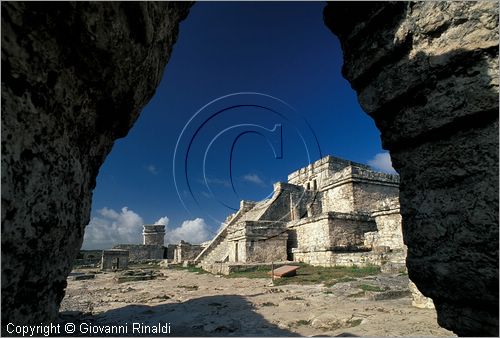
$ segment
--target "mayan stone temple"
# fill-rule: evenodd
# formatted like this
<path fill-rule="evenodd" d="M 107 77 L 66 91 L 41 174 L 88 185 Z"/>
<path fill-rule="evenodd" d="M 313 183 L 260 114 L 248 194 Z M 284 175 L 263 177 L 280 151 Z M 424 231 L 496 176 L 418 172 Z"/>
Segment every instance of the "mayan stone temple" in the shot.
<path fill-rule="evenodd" d="M 241 201 L 239 210 L 227 218 L 222 229 L 192 262 L 208 271 L 226 274 L 252 264 L 291 261 L 302 262 L 318 266 L 357 266 L 376 265 L 381 267 L 382 271 L 399 271 L 405 269 L 406 248 L 402 241 L 401 220 L 399 209 L 399 176 L 375 171 L 366 165 L 330 156 L 327 156 L 288 175 L 288 183 L 274 183 L 274 192 L 271 198 L 259 202 Z"/>

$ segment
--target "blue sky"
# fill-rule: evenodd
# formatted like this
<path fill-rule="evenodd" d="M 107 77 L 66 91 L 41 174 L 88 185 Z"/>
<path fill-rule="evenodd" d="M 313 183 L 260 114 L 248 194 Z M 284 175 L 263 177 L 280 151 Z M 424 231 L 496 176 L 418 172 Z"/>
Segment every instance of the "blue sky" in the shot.
<path fill-rule="evenodd" d="M 272 193 L 272 182 L 286 181 L 287 174 L 328 154 L 384 168 L 390 167 L 390 160 L 382 149 L 379 134 L 372 120 L 360 108 L 353 90 L 341 75 L 342 55 L 338 40 L 325 26 L 322 19 L 323 2 L 200 2 L 195 4 L 186 20 L 181 23 L 178 39 L 155 96 L 143 110 L 139 119 L 126 137 L 117 141 L 100 171 L 93 197 L 92 220 L 87 228 L 83 249 L 106 248 L 114 244 L 140 242 L 141 225 L 158 222 L 167 224 L 167 242 L 174 243 L 183 238 L 194 243 L 210 239 L 228 214 L 232 213 L 242 199 L 259 200 Z M 179 139 L 175 164 L 174 153 Z M 276 159 L 276 151 L 282 155 Z"/>

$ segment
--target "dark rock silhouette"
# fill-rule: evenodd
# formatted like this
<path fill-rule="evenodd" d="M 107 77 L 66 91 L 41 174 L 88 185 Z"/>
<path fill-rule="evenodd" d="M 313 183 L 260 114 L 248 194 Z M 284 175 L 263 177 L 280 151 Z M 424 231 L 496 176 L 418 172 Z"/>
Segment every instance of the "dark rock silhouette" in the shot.
<path fill-rule="evenodd" d="M 401 174 L 400 199 L 404 240 L 408 247 L 407 265 L 410 277 L 423 294 L 433 299 L 438 313 L 438 323 L 460 335 L 498 336 L 498 104 L 498 3 L 464 2 L 390 2 L 350 3 L 328 3 L 324 13 L 325 24 L 339 37 L 344 53 L 343 75 L 357 92 L 361 107 L 372 117 L 380 130 L 384 148 L 390 150 L 393 166 Z"/>

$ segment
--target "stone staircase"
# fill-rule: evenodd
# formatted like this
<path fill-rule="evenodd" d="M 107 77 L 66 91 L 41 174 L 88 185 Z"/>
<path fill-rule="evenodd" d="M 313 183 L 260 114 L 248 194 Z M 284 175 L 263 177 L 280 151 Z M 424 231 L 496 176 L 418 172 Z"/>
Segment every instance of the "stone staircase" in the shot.
<path fill-rule="evenodd" d="M 228 249 L 229 251 L 228 245 L 228 241 L 224 240 L 223 240 L 216 245 L 205 257 L 201 262 L 201 264 L 208 262 L 224 262 L 228 260 L 229 258 Z"/>
<path fill-rule="evenodd" d="M 234 224 L 239 221 L 242 217 L 249 209 L 248 207 L 241 206 L 239 210 L 234 214 L 234 216 L 227 220 L 226 224 L 224 226 L 203 251 L 196 257 L 194 262 L 199 265 L 202 261 L 207 261 L 208 257 L 212 255 L 212 252 L 218 248 L 222 251 L 225 246 L 225 250 L 227 253 L 227 244 L 225 240 L 227 235 L 228 231 L 227 232 L 228 227 Z M 220 254 L 214 252 L 214 257 L 216 257 Z M 225 243 L 225 245 L 220 244 Z"/>
<path fill-rule="evenodd" d="M 261 219 L 266 212 L 272 205 L 279 196 L 279 189 L 275 191 L 272 198 L 257 202 L 241 201 L 240 208 L 232 217 L 228 218 L 225 225 L 219 233 L 214 238 L 206 248 L 196 257 L 194 262 L 200 267 L 207 264 L 211 264 L 215 262 L 227 261 L 229 257 L 229 244 L 227 240 L 228 229 L 234 229 L 238 223 L 245 221 L 257 221 Z"/>

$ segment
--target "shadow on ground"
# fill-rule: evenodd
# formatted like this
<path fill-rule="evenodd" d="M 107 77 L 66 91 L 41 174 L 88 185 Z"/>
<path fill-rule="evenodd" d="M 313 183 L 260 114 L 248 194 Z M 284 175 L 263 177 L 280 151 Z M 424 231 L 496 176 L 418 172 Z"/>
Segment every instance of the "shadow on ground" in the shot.
<path fill-rule="evenodd" d="M 295 333 L 281 328 L 269 322 L 253 310 L 252 304 L 242 297 L 235 295 L 225 295 L 221 296 L 210 296 L 189 300 L 181 303 L 163 304 L 154 306 L 140 305 L 129 305 L 94 315 L 84 315 L 80 313 L 66 312 L 60 312 L 61 332 L 66 323 L 74 323 L 76 330 L 71 336 L 300 336 Z M 154 332 L 153 327 L 163 329 L 164 332 Z M 115 332 L 109 332 L 105 330 L 114 328 Z M 117 332 L 118 325 L 122 330 Z M 165 332 L 168 327 L 171 332 Z"/>

